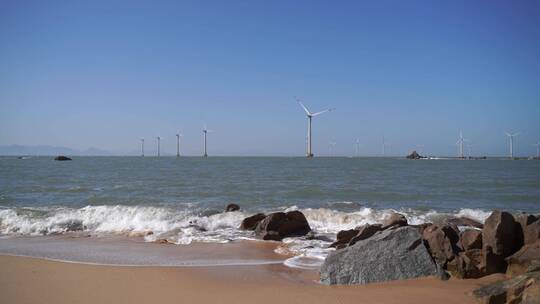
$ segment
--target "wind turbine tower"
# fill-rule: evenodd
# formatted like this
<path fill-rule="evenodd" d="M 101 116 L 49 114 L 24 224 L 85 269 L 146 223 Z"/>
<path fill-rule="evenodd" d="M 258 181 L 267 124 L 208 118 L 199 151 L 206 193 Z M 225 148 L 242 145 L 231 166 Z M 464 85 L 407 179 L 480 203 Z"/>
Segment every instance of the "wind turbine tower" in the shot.
<path fill-rule="evenodd" d="M 359 139 L 356 139 L 355 147 L 356 149 L 355 153 L 356 157 L 359 157 L 359 153 L 360 141 Z"/>
<path fill-rule="evenodd" d="M 382 142 L 382 156 L 384 157 L 386 154 L 386 147 L 390 147 L 391 144 L 386 142 L 385 138 L 383 135 Z"/>
<path fill-rule="evenodd" d="M 333 154 L 333 149 L 336 145 L 337 143 L 335 141 L 331 141 L 330 143 L 329 141 L 329 156 L 331 156 L 332 158 Z"/>
<path fill-rule="evenodd" d="M 314 155 L 312 152 L 312 118 L 321 114 L 334 110 L 334 108 L 330 108 L 319 112 L 313 113 L 311 113 L 305 105 L 297 98 L 296 99 L 304 110 L 308 118 L 308 139 L 306 156 L 311 159 Z"/>
<path fill-rule="evenodd" d="M 513 147 L 514 141 L 514 137 L 520 134 L 518 133 L 513 133 L 505 132 L 506 134 L 509 138 L 509 156 L 512 160 L 513 159 L 514 151 Z"/>
<path fill-rule="evenodd" d="M 463 138 L 462 131 L 460 131 L 459 138 L 457 142 L 456 141 L 456 145 L 458 145 L 459 149 L 459 158 L 464 158 L 463 145 L 466 140 L 466 139 Z"/>
<path fill-rule="evenodd" d="M 538 143 L 532 146 L 536 146 L 537 150 L 536 154 L 536 158 L 540 158 L 540 143 Z"/>
<path fill-rule="evenodd" d="M 177 132 L 176 136 L 177 138 L 177 150 L 176 157 L 179 157 L 180 155 L 180 137 L 183 136 L 180 132 Z"/>
<path fill-rule="evenodd" d="M 139 139 L 141 140 L 141 156 L 144 157 L 144 138 Z"/>
<path fill-rule="evenodd" d="M 160 140 L 161 140 L 160 136 L 155 137 L 157 138 L 157 156 L 160 157 Z"/>
<path fill-rule="evenodd" d="M 207 150 L 207 133 L 213 132 L 212 131 L 207 129 L 206 125 L 205 124 L 203 129 L 204 143 L 204 152 L 203 157 L 208 157 Z"/>

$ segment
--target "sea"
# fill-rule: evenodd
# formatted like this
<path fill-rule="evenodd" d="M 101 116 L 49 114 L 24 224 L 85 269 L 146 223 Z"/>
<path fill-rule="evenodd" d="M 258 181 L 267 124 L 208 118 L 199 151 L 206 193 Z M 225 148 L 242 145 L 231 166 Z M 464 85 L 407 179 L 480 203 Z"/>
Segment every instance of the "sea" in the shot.
<path fill-rule="evenodd" d="M 480 160 L 434 159 L 411 160 L 388 157 L 324 157 L 309 159 L 297 157 L 73 157 L 73 161 L 54 161 L 52 157 L 7 157 L 0 157 L 0 253 L 21 254 L 40 248 L 66 248 L 65 239 L 80 237 L 113 240 L 124 243 L 132 237 L 147 243 L 164 240 L 177 246 L 191 246 L 202 243 L 232 243 L 258 239 L 252 232 L 237 229 L 244 218 L 257 213 L 298 210 L 304 213 L 316 237 L 306 238 L 286 238 L 276 252 L 287 256 L 283 263 L 290 267 L 317 268 L 332 249 L 328 247 L 338 231 L 369 223 L 381 223 L 392 211 L 404 214 L 410 223 L 439 222 L 449 217 L 464 216 L 483 222 L 493 209 L 521 212 L 540 213 L 540 161 L 493 159 Z M 223 212 L 228 203 L 239 204 L 241 211 Z M 54 245 L 63 236 L 63 246 Z M 143 252 L 152 252 L 146 246 Z"/>

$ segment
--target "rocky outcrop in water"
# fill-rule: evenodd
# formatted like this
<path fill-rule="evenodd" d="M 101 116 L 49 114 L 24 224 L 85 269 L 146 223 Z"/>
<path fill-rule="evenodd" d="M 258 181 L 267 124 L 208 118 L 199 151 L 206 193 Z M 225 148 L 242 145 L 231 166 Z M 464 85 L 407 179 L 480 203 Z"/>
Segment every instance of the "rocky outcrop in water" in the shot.
<path fill-rule="evenodd" d="M 416 152 L 418 151 L 413 151 L 408 155 L 405 157 L 408 159 L 421 159 L 426 158 L 425 156 L 421 156 L 421 155 Z"/>
<path fill-rule="evenodd" d="M 280 212 L 272 213 L 268 215 L 258 223 L 255 229 L 255 233 L 264 240 L 274 240 L 279 241 L 286 237 L 301 236 L 305 235 L 312 230 L 311 229 L 307 220 L 304 215 L 299 211 L 291 211 L 286 213 Z"/>
<path fill-rule="evenodd" d="M 438 268 L 423 243 L 422 238 L 417 229 L 413 227 L 400 227 L 375 233 L 372 237 L 357 242 L 353 245 L 329 254 L 320 270 L 320 278 L 322 283 L 329 284 L 364 284 L 374 282 L 378 282 L 438 275 Z"/>
<path fill-rule="evenodd" d="M 72 160 L 71 158 L 61 155 L 57 156 L 53 159 L 56 161 L 68 161 Z"/>
<path fill-rule="evenodd" d="M 236 204 L 232 203 L 231 203 L 226 206 L 225 212 L 231 212 L 238 211 L 240 210 L 240 206 Z"/>
<path fill-rule="evenodd" d="M 245 230 L 255 230 L 260 221 L 261 221 L 266 218 L 266 215 L 262 213 L 259 213 L 252 216 L 245 218 L 242 222 L 240 226 L 240 229 Z"/>

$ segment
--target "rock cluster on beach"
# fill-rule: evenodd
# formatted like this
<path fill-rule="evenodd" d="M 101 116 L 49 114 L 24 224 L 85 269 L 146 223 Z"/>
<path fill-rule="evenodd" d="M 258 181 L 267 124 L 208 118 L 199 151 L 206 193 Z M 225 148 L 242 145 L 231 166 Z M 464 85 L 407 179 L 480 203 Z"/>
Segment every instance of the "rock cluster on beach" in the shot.
<path fill-rule="evenodd" d="M 337 249 L 328 255 L 320 270 L 321 282 L 327 284 L 359 284 L 431 276 L 436 276 L 446 280 L 451 275 L 457 278 L 477 278 L 496 273 L 505 273 L 509 279 L 479 288 L 473 294 L 483 303 L 539 303 L 540 295 L 540 215 L 520 214 L 515 216 L 507 212 L 494 210 L 483 224 L 467 217 L 456 217 L 447 219 L 439 224 L 426 223 L 419 225 L 410 225 L 402 214 L 392 213 L 380 224 L 367 224 L 348 230 L 343 230 L 338 233 L 335 241 L 330 246 Z M 265 240 L 281 240 L 286 237 L 307 235 L 311 229 L 304 215 L 298 211 L 272 213 L 267 215 L 261 213 L 245 218 L 242 222 L 240 229 L 255 231 L 256 235 Z"/>
<path fill-rule="evenodd" d="M 508 280 L 483 287 L 473 293 L 482 303 L 540 303 L 540 216 L 521 214 L 515 217 L 511 213 L 495 210 L 483 224 L 467 218 L 451 218 L 438 225 L 428 223 L 420 225 L 408 225 L 404 216 L 394 213 L 381 224 L 360 226 L 355 229 L 340 231 L 335 242 L 331 246 L 338 249 L 327 257 L 320 271 L 321 281 L 327 284 L 358 284 L 419 277 L 430 275 L 442 275 L 441 271 L 446 271 L 456 278 L 477 278 L 496 273 L 506 273 Z"/>

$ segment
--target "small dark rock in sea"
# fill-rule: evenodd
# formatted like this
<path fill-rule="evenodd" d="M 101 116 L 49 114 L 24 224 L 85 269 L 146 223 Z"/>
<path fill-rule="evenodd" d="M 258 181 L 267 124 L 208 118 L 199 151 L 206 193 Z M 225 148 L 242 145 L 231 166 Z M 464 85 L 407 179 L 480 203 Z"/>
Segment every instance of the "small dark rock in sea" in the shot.
<path fill-rule="evenodd" d="M 61 155 L 56 157 L 55 156 L 54 160 L 59 161 L 68 161 L 72 160 L 71 158 Z"/>
<path fill-rule="evenodd" d="M 523 244 L 523 236 L 520 225 L 515 220 L 511 213 L 494 210 L 484 223 L 484 228 L 482 232 L 482 237 L 484 256 L 483 265 L 485 265 L 486 274 L 499 273 L 505 273 L 507 264 L 504 259 L 519 250 Z"/>
<path fill-rule="evenodd" d="M 266 215 L 262 213 L 259 213 L 252 216 L 245 218 L 242 222 L 240 226 L 240 229 L 245 230 L 255 230 L 260 221 L 262 221 L 266 216 Z"/>
<path fill-rule="evenodd" d="M 427 157 L 419 155 L 416 151 L 412 151 L 409 155 L 406 156 L 407 159 L 422 159 Z"/>
<path fill-rule="evenodd" d="M 270 214 L 261 221 L 258 224 L 255 230 L 256 234 L 263 237 L 263 239 L 280 240 L 286 237 L 297 236 L 302 236 L 311 231 L 311 229 L 304 215 L 299 211 L 291 211 L 286 213 L 282 212 L 278 212 Z"/>
<path fill-rule="evenodd" d="M 364 284 L 368 283 L 407 279 L 428 276 L 439 276 L 439 268 L 429 254 L 422 241 L 421 236 L 416 228 L 408 226 L 382 231 L 365 240 L 359 241 L 355 244 L 344 249 L 331 252 L 326 259 L 320 270 L 321 282 L 325 284 Z"/>
<path fill-rule="evenodd" d="M 225 211 L 227 212 L 231 212 L 240 210 L 240 206 L 236 204 L 232 203 L 227 205 Z"/>
<path fill-rule="evenodd" d="M 408 225 L 407 219 L 406 219 L 404 215 L 395 212 L 391 214 L 383 221 L 382 228 L 384 230 L 390 228 L 392 228 L 404 226 Z"/>

